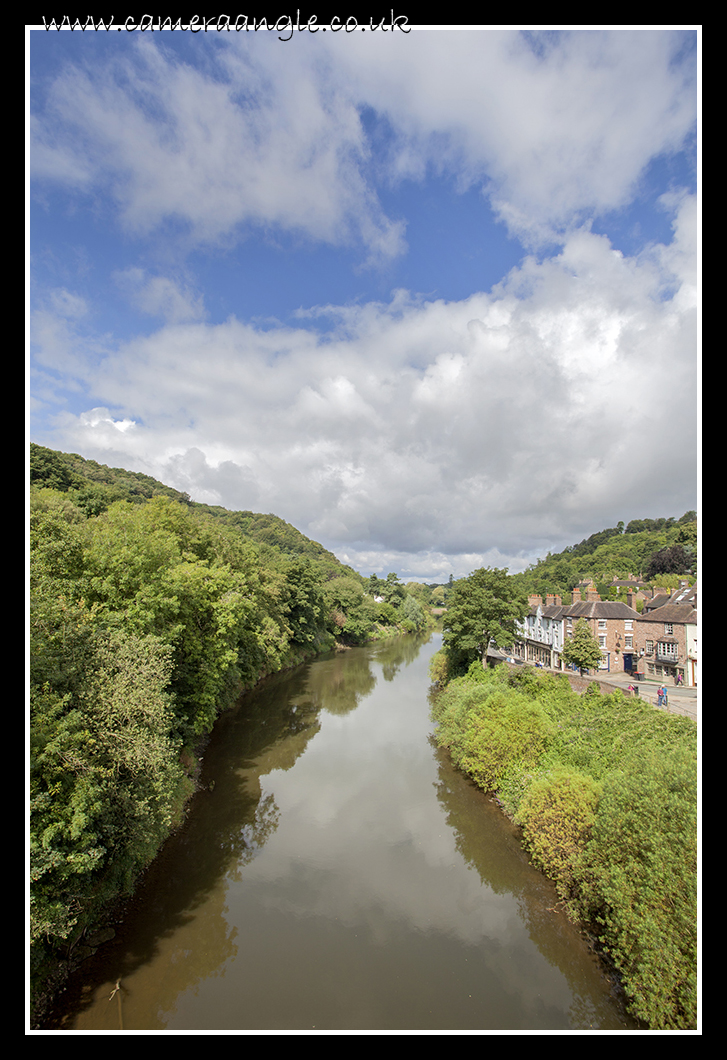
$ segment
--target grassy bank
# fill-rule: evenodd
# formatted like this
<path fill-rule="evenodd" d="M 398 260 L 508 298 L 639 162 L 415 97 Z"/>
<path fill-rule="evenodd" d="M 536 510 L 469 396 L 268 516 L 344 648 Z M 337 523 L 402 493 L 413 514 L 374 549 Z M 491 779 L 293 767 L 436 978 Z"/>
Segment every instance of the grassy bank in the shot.
<path fill-rule="evenodd" d="M 553 879 L 568 915 L 584 923 L 605 956 L 619 972 L 632 1014 L 652 1029 L 689 1029 L 697 1027 L 697 898 L 697 730 L 692 719 L 666 714 L 619 692 L 603 696 L 596 684 L 579 696 L 565 678 L 524 668 L 485 670 L 475 663 L 467 675 L 432 689 L 432 717 L 437 723 L 437 741 L 449 750 L 455 763 L 484 790 L 496 793 L 506 813 L 522 827 L 523 841 L 535 865 Z M 441 658 L 434 657 L 431 676 L 442 675 Z"/>

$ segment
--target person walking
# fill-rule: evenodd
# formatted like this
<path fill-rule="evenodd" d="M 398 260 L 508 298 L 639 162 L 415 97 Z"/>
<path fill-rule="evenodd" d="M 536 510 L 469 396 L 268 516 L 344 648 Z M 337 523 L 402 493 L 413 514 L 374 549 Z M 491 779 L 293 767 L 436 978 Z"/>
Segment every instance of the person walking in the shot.
<path fill-rule="evenodd" d="M 664 699 L 665 693 L 665 689 L 661 684 L 657 689 L 657 706 L 662 707 Z"/>

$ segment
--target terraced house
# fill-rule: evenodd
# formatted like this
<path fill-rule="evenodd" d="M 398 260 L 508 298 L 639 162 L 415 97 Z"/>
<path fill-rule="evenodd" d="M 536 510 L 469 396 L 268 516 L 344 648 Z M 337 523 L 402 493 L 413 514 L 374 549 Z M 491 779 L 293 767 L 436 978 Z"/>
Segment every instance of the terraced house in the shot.
<path fill-rule="evenodd" d="M 696 686 L 698 677 L 698 640 L 697 585 L 690 587 L 685 584 L 660 606 L 640 616 L 637 623 L 637 644 L 639 669 L 646 677 L 679 680 L 686 686 Z"/>
<path fill-rule="evenodd" d="M 600 669 L 607 672 L 631 672 L 637 660 L 637 649 L 635 640 L 638 612 L 626 603 L 601 600 L 592 581 L 573 591 L 573 602 L 564 605 L 560 596 L 546 596 L 545 604 L 539 594 L 529 597 L 530 611 L 521 625 L 521 636 L 513 647 L 514 656 L 524 661 L 559 669 L 563 668 L 561 657 L 564 641 L 572 634 L 578 619 L 585 619 L 602 650 L 602 663 Z"/>

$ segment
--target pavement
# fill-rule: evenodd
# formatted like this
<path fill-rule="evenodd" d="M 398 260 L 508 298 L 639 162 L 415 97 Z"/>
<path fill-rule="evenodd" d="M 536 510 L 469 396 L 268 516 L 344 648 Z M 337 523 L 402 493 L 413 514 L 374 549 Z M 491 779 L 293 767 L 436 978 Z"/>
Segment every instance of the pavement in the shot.
<path fill-rule="evenodd" d="M 661 684 L 667 689 L 667 704 L 665 709 L 672 713 L 684 714 L 693 718 L 697 722 L 699 711 L 698 706 L 699 700 L 697 687 L 675 686 L 672 680 L 649 679 L 643 678 L 637 681 L 627 673 L 611 673 L 602 675 L 599 671 L 598 679 L 627 691 L 630 684 L 637 689 L 640 698 L 657 706 L 657 690 Z"/>
<path fill-rule="evenodd" d="M 627 692 L 630 685 L 637 689 L 640 698 L 657 706 L 657 688 L 663 684 L 667 690 L 667 704 L 665 708 L 668 712 L 686 715 L 698 722 L 699 710 L 698 687 L 675 686 L 672 680 L 650 679 L 643 678 L 637 681 L 629 673 L 621 672 L 591 671 L 586 677 L 603 685 L 609 685 Z M 560 673 L 571 671 L 550 671 Z"/>

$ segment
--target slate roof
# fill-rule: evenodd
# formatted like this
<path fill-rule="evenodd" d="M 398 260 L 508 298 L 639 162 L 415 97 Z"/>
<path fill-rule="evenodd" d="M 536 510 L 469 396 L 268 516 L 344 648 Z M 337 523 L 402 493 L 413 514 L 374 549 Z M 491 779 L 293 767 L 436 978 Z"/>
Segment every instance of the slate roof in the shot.
<path fill-rule="evenodd" d="M 615 601 L 604 601 L 586 601 L 576 602 L 566 605 L 562 609 L 564 615 L 571 617 L 614 619 L 632 619 L 639 616 L 637 611 L 624 603 Z"/>
<path fill-rule="evenodd" d="M 648 622 L 661 624 L 666 623 L 687 624 L 697 624 L 697 611 L 690 603 L 678 604 L 671 604 L 666 604 L 651 612 L 639 616 L 639 622 Z"/>
<path fill-rule="evenodd" d="M 651 612 L 661 608 L 669 602 L 671 598 L 669 594 L 661 594 L 645 601 L 644 608 L 644 612 Z"/>
<path fill-rule="evenodd" d="M 637 611 L 624 603 L 615 601 L 600 601 L 581 601 L 563 605 L 531 606 L 529 614 L 535 615 L 539 606 L 542 616 L 552 619 L 558 619 L 566 617 L 618 619 L 616 618 L 632 619 L 639 616 Z"/>
<path fill-rule="evenodd" d="M 691 586 L 686 586 L 675 591 L 668 600 L 672 604 L 677 604 L 690 603 L 695 609 L 697 606 L 697 583 Z"/>

